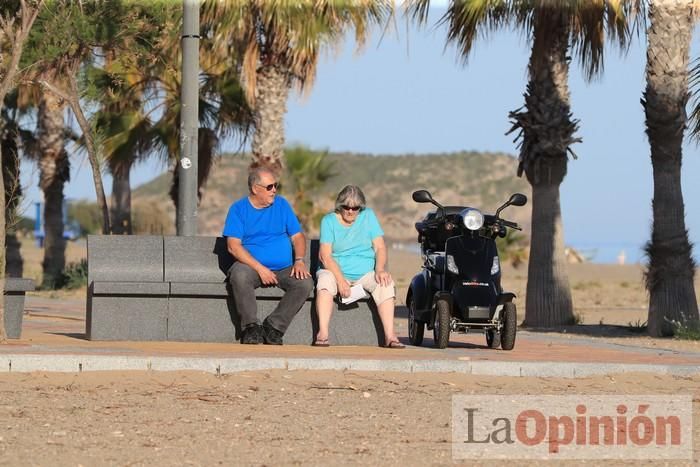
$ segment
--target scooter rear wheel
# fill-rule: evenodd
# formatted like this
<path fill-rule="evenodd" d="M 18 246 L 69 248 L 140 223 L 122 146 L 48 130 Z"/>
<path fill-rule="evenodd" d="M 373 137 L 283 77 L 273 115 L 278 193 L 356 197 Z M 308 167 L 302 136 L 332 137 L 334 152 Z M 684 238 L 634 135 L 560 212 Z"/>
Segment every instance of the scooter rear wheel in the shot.
<path fill-rule="evenodd" d="M 408 304 L 408 324 L 409 344 L 416 346 L 420 346 L 423 341 L 425 327 L 425 323 L 415 320 L 415 302 L 411 298 Z"/>
<path fill-rule="evenodd" d="M 517 318 L 516 307 L 514 303 L 510 302 L 505 304 L 504 303 L 503 315 L 504 317 L 503 322 L 503 326 L 501 330 L 501 348 L 504 350 L 512 350 L 515 344 L 517 327 Z"/>
<path fill-rule="evenodd" d="M 500 334 L 498 330 L 489 329 L 485 332 L 487 345 L 489 348 L 496 349 L 501 346 L 501 341 Z"/>
<path fill-rule="evenodd" d="M 433 330 L 434 338 L 434 346 L 438 348 L 443 349 L 447 347 L 449 342 L 451 310 L 449 302 L 445 300 L 438 300 L 436 304 L 436 310 L 435 321 Z"/>

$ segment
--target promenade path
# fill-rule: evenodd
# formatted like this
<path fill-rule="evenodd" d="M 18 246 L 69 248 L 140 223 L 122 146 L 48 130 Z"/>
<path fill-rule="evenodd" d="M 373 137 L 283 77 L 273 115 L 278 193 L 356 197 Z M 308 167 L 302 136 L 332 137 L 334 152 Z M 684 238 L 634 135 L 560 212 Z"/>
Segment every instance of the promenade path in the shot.
<path fill-rule="evenodd" d="M 26 372 L 33 371 L 52 371 L 67 372 L 101 370 L 196 370 L 217 373 L 270 369 L 351 370 L 414 372 L 456 372 L 481 375 L 582 377 L 591 375 L 645 371 L 659 374 L 692 375 L 700 374 L 700 342 L 690 342 L 683 346 L 672 340 L 649 339 L 621 328 L 576 327 L 576 333 L 519 331 L 514 351 L 487 349 L 483 333 L 453 334 L 448 349 L 432 349 L 432 332 L 428 330 L 422 347 L 408 346 L 402 350 L 354 346 L 332 346 L 326 349 L 300 345 L 270 346 L 247 346 L 231 344 L 157 342 L 93 342 L 85 338 L 85 299 L 51 299 L 29 295 L 25 305 L 25 313 L 21 338 L 0 346 L 0 371 Z M 407 343 L 405 309 L 398 308 L 396 321 L 397 331 L 403 342 Z"/>

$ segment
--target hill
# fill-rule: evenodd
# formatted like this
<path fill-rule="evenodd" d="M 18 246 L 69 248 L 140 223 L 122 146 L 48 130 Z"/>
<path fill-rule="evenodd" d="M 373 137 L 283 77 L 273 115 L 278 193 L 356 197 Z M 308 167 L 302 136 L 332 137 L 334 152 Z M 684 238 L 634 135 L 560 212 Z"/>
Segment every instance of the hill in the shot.
<path fill-rule="evenodd" d="M 517 159 L 506 154 L 462 152 L 447 154 L 402 155 L 395 156 L 342 153 L 330 153 L 328 157 L 336 174 L 314 197 L 316 208 L 323 211 L 332 211 L 335 197 L 343 185 L 352 184 L 360 186 L 365 193 L 368 205 L 375 210 L 389 239 L 400 241 L 411 241 L 415 239 L 414 225 L 433 206 L 417 204 L 410 197 L 415 189 L 427 189 L 442 205 L 466 205 L 480 208 L 490 214 L 516 191 L 531 196 L 528 182 L 516 176 Z M 203 235 L 217 235 L 221 232 L 225 216 L 231 202 L 245 195 L 247 191 L 246 181 L 249 156 L 239 155 L 223 155 L 215 164 L 204 192 L 199 211 L 199 233 Z M 174 207 L 167 195 L 172 177 L 168 172 L 136 189 L 133 194 L 134 203 L 165 211 L 174 219 Z M 522 223 L 529 232 L 530 205 L 523 208 L 511 208 L 504 213 L 504 217 Z M 283 186 L 281 194 L 291 199 Z"/>

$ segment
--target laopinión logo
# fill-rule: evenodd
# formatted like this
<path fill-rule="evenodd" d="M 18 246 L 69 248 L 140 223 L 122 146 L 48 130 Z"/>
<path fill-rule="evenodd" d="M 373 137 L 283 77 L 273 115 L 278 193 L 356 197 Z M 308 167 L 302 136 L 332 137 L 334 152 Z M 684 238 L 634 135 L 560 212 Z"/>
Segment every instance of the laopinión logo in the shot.
<path fill-rule="evenodd" d="M 543 396 L 521 395 L 455 395 L 452 399 L 452 451 L 454 459 L 692 459 L 692 395 L 626 395 L 612 396 L 604 395 Z"/>

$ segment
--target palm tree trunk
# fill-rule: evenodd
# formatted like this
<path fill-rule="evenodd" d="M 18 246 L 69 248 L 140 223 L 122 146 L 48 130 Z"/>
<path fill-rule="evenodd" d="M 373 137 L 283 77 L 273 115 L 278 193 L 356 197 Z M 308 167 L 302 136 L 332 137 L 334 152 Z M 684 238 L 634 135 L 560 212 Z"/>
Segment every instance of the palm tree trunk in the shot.
<path fill-rule="evenodd" d="M 685 324 L 698 318 L 698 309 L 694 287 L 695 264 L 692 257 L 692 251 L 684 221 L 685 216 L 681 180 L 682 144 L 686 121 L 686 106 L 688 99 L 688 76 L 689 50 L 694 24 L 693 1 L 662 0 L 650 3 L 646 76 L 647 84 L 642 103 L 645 110 L 647 133 L 650 143 L 654 185 L 653 205 L 653 220 L 651 238 L 645 249 L 650 260 L 646 274 L 646 286 L 649 293 L 648 331 L 651 336 L 665 336 L 674 334 L 674 322 Z"/>
<path fill-rule="evenodd" d="M 551 15 L 548 25 L 534 24 L 534 41 L 529 66 L 530 77 L 525 98 L 525 109 L 512 112 L 510 116 L 514 121 L 513 130 L 520 129 L 521 145 L 518 175 L 525 173 L 533 191 L 532 229 L 524 325 L 535 327 L 548 327 L 572 323 L 573 319 L 573 308 L 565 260 L 559 189 L 567 170 L 567 155 L 570 145 L 578 141 L 574 136 L 578 123 L 571 119 L 568 85 L 568 26 L 563 17 L 555 25 L 556 17 Z"/>
<path fill-rule="evenodd" d="M 120 235 L 124 234 L 129 235 L 133 234 L 131 212 L 131 197 L 130 172 L 133 160 L 121 161 L 121 164 L 117 167 L 112 168 L 112 173 L 113 181 L 112 188 L 111 221 L 112 233 Z"/>
<path fill-rule="evenodd" d="M 5 276 L 5 266 L 6 262 L 5 255 L 5 234 L 6 228 L 5 215 L 0 216 L 0 303 L 0 330 L 0 343 L 5 343 L 7 338 L 5 329 L 4 308 Z M 5 188 L 4 177 L 0 176 L 0 206 L 5 206 Z M 2 87 L 5 83 L 0 81 L 0 111 L 5 98 Z M 0 173 L 4 172 L 4 165 L 2 157 L 2 145 L 0 145 Z M 0 136 L 4 131 L 4 121 L 0 117 Z"/>
<path fill-rule="evenodd" d="M 17 150 L 16 133 L 13 129 L 2 130 L 3 123 L 7 126 L 7 122 L 0 122 L 0 145 L 5 198 L 5 232 L 6 264 L 5 275 L 9 277 L 22 277 L 23 269 L 23 262 L 20 250 L 20 244 L 17 238 L 15 226 L 18 221 L 17 210 L 17 205 L 22 194 L 20 179 L 20 163 Z"/>
<path fill-rule="evenodd" d="M 40 174 L 39 185 L 44 195 L 44 251 L 42 288 L 52 288 L 59 285 L 65 265 L 65 252 L 66 244 L 63 234 L 64 227 L 62 211 L 64 198 L 63 190 L 64 184 L 70 179 L 70 172 L 68 156 L 64 148 L 64 110 L 65 104 L 53 94 L 49 92 L 44 92 L 41 97 L 38 116 L 38 145 L 40 154 L 39 167 Z"/>
<path fill-rule="evenodd" d="M 289 92 L 289 80 L 287 72 L 275 66 L 263 66 L 258 71 L 256 77 L 256 96 L 254 112 L 254 119 L 255 131 L 252 140 L 253 166 L 264 166 L 277 174 L 281 173 L 283 165 L 283 151 L 285 139 L 284 119 L 287 109 L 287 100 Z"/>

